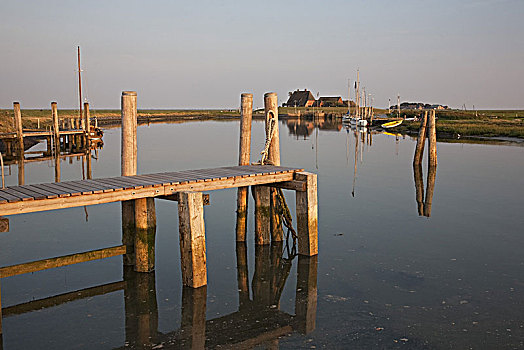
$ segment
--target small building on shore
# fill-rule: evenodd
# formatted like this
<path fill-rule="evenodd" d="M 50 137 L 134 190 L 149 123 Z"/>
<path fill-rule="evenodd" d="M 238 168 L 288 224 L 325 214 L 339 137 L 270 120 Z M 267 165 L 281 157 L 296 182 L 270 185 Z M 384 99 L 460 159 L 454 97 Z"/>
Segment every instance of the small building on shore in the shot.
<path fill-rule="evenodd" d="M 312 93 L 306 89 L 302 90 L 297 90 L 293 92 L 289 92 L 289 96 L 288 101 L 282 106 L 293 107 L 312 107 L 316 101 Z"/>
<path fill-rule="evenodd" d="M 341 97 L 339 96 L 337 97 L 320 97 L 317 101 L 315 106 L 322 107 L 342 107 L 347 106 L 347 104 L 345 105 Z"/>

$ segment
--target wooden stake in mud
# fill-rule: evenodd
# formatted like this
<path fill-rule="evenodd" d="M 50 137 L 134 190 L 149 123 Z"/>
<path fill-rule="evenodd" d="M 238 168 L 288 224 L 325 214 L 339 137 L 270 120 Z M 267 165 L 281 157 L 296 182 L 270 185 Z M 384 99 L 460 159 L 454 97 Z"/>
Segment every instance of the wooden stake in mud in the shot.
<path fill-rule="evenodd" d="M 241 96 L 241 109 L 240 132 L 239 159 L 239 165 L 249 165 L 250 159 L 251 128 L 252 122 L 252 111 L 253 95 L 250 93 L 243 93 Z M 246 238 L 247 224 L 248 187 L 239 187 L 237 194 L 237 210 L 236 233 L 236 242 L 244 242 Z"/>
<path fill-rule="evenodd" d="M 437 156 L 436 133 L 436 114 L 434 109 L 432 112 L 429 118 L 428 125 L 428 149 L 429 147 L 428 162 L 429 166 L 437 166 Z"/>
<path fill-rule="evenodd" d="M 126 176 L 137 175 L 137 148 L 136 139 L 137 117 L 137 96 L 136 92 L 130 91 L 123 91 L 121 99 L 121 116 L 122 120 L 121 137 L 121 175 Z M 127 248 L 127 253 L 123 256 L 124 265 L 135 265 L 135 251 L 134 247 L 136 226 L 135 225 L 135 205 L 134 201 L 122 201 L 122 242 Z"/>
<path fill-rule="evenodd" d="M 423 156 L 426 135 L 427 115 L 427 111 L 425 111 L 420 125 L 417 142 L 415 153 L 413 161 L 413 165 L 417 164 L 421 164 Z"/>
<path fill-rule="evenodd" d="M 303 172 L 301 173 L 296 173 L 296 180 L 306 182 L 306 191 L 302 192 L 296 191 L 296 211 L 297 223 L 298 245 L 298 254 L 302 255 L 311 256 L 318 254 L 318 211 L 317 188 L 317 175 L 312 173 Z"/>
<path fill-rule="evenodd" d="M 14 118 L 16 131 L 17 141 L 17 147 L 19 151 L 23 154 L 24 150 L 23 131 L 22 119 L 21 114 L 20 106 L 19 102 L 14 102 L 13 104 L 14 114 Z"/>
<path fill-rule="evenodd" d="M 196 288 L 207 285 L 206 253 L 205 234 L 205 229 L 203 211 L 203 194 L 200 192 L 180 192 L 178 204 L 180 249 L 181 257 L 182 281 L 185 286 Z"/>
<path fill-rule="evenodd" d="M 264 101 L 266 120 L 266 130 L 268 130 L 268 124 L 272 118 L 275 120 L 273 136 L 269 149 L 268 159 L 271 164 L 280 166 L 280 147 L 279 138 L 278 115 L 278 99 L 276 93 L 271 92 L 264 95 Z M 277 205 L 278 198 L 276 189 L 272 188 L 270 191 L 271 203 L 271 237 L 272 241 L 283 241 L 282 217 L 277 213 L 278 203 Z"/>

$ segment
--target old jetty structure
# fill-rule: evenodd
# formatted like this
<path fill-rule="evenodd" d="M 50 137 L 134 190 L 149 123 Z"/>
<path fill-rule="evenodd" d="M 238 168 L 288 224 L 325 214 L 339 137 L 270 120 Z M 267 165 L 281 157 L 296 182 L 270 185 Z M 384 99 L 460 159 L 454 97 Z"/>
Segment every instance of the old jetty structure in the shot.
<path fill-rule="evenodd" d="M 243 250 L 246 241 L 247 193 L 250 186 L 255 198 L 255 243 L 257 247 L 267 247 L 271 244 L 281 245 L 284 240 L 283 225 L 292 231 L 298 254 L 303 259 L 299 261 L 299 269 L 305 282 L 297 282 L 297 299 L 308 301 L 305 306 L 300 302 L 296 313 L 309 321 L 308 329 L 314 328 L 314 311 L 316 307 L 316 256 L 318 252 L 317 175 L 299 168 L 280 166 L 277 95 L 269 92 L 264 96 L 266 116 L 266 139 L 261 161 L 256 164 L 249 164 L 250 152 L 252 107 L 253 94 L 241 94 L 241 108 L 239 165 L 207 169 L 177 171 L 149 174 L 137 174 L 137 93 L 132 91 L 123 91 L 121 98 L 121 176 L 52 183 L 11 186 L 0 189 L 0 205 L 1 227 L 3 231 L 9 230 L 9 221 L 5 216 L 114 202 L 122 202 L 122 245 L 30 262 L 0 268 L 1 278 L 94 260 L 123 255 L 124 271 L 131 270 L 142 276 L 151 276 L 155 266 L 155 243 L 156 225 L 155 198 L 178 202 L 182 282 L 191 289 L 205 288 L 207 281 L 204 205 L 208 204 L 210 196 L 202 192 L 230 188 L 238 188 L 238 198 L 236 235 L 240 290 L 245 291 L 247 272 Z M 200 333 L 205 325 L 205 306 L 202 310 L 202 297 L 205 305 L 205 293 L 184 292 L 195 306 L 193 321 L 201 323 L 196 332 L 201 335 L 198 341 L 205 341 L 206 337 Z M 290 216 L 282 196 L 282 189 L 296 191 L 296 231 L 292 228 Z M 294 318 L 278 313 L 278 317 L 282 316 L 287 328 Z M 273 299 L 279 296 L 278 289 L 271 294 Z M 122 287 L 119 285 L 110 285 L 109 290 Z M 103 293 L 104 289 L 85 293 Z"/>

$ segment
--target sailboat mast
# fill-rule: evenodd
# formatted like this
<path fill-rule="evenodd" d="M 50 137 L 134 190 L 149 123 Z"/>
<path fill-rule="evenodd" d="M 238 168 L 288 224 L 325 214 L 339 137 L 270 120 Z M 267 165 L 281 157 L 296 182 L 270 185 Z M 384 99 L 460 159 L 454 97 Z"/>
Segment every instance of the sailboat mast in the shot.
<path fill-rule="evenodd" d="M 78 65 L 78 77 L 79 97 L 79 115 L 80 121 L 82 118 L 82 97 L 81 78 L 81 73 L 80 54 L 80 48 L 78 45 L 77 49 Z"/>
<path fill-rule="evenodd" d="M 357 103 L 357 117 L 360 117 L 360 87 L 359 74 L 359 70 L 357 69 Z"/>

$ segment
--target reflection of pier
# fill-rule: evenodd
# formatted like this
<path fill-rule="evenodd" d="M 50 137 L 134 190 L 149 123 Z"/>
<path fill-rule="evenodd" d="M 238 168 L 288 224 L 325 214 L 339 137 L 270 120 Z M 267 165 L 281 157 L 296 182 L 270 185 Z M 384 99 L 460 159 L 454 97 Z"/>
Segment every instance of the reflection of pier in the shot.
<path fill-rule="evenodd" d="M 286 123 L 290 134 L 295 135 L 298 137 L 302 137 L 305 139 L 310 136 L 315 128 L 317 129 L 329 131 L 340 131 L 342 127 L 341 119 L 330 115 L 328 116 L 312 116 L 309 118 L 305 117 L 299 118 L 290 118 L 286 120 Z"/>

